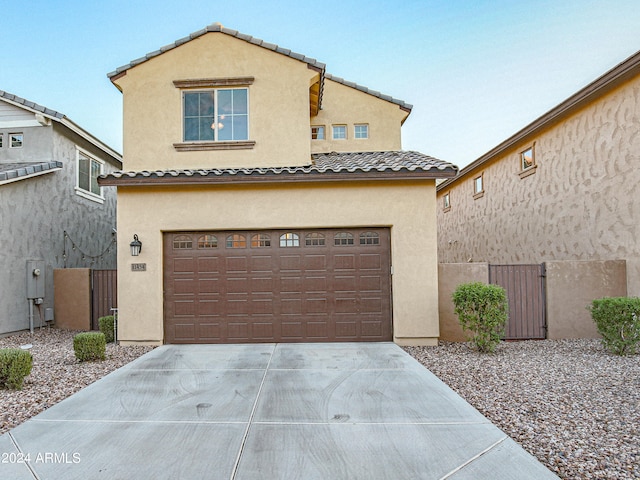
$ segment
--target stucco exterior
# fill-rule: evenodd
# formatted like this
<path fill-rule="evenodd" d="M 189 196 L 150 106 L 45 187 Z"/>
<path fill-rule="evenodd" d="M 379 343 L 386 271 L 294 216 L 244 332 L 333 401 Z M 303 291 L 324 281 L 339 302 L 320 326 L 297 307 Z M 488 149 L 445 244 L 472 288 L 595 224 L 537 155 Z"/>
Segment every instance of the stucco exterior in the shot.
<path fill-rule="evenodd" d="M 638 66 L 640 56 L 636 54 L 492 151 L 463 170 L 457 178 L 438 186 L 438 262 L 540 263 L 550 261 L 626 260 L 628 295 L 640 295 L 640 199 L 637 193 L 640 171 L 637 167 L 640 159 L 640 77 Z M 520 152 L 530 147 L 534 149 L 535 165 L 526 171 L 521 170 Z M 482 175 L 484 192 L 474 195 L 474 179 Z M 451 206 L 445 209 L 445 195 Z"/>
<path fill-rule="evenodd" d="M 6 101 L 0 96 L 0 132 L 4 139 L 0 154 L 0 170 L 11 173 L 12 168 L 40 162 L 60 162 L 58 167 L 34 176 L 18 177 L 0 181 L 0 292 L 0 334 L 29 329 L 29 302 L 27 298 L 27 260 L 39 260 L 44 262 L 44 301 L 34 309 L 34 322 L 36 326 L 44 321 L 45 309 L 54 307 L 54 293 L 53 270 L 57 268 L 84 267 L 85 268 L 116 268 L 116 251 L 114 231 L 116 224 L 116 190 L 111 187 L 102 188 L 103 199 L 98 202 L 77 194 L 77 155 L 80 150 L 103 162 L 103 172 L 108 173 L 121 168 L 120 155 L 107 148 L 99 148 L 100 142 L 56 112 L 40 115 L 40 124 L 36 119 L 40 106 L 22 108 L 18 102 L 24 99 Z M 18 132 L 23 133 L 23 147 L 10 149 L 7 141 L 9 133 Z"/>
<path fill-rule="evenodd" d="M 119 340 L 124 343 L 145 343 L 160 344 L 164 342 L 163 273 L 163 233 L 174 231 L 256 230 L 301 228 L 390 227 L 391 239 L 393 310 L 393 339 L 400 344 L 436 344 L 439 333 L 438 315 L 435 178 L 455 175 L 456 167 L 450 165 L 442 170 L 406 169 L 399 162 L 395 168 L 381 166 L 382 160 L 348 160 L 348 165 L 318 168 L 312 154 L 324 152 L 390 152 L 400 150 L 400 128 L 411 106 L 355 85 L 325 78 L 324 64 L 220 26 L 214 25 L 119 69 L 109 75 L 124 97 L 124 170 L 130 173 L 102 177 L 101 184 L 118 186 L 118 242 L 127 245 L 136 233 L 143 245 L 141 255 L 133 258 L 125 248 L 118 251 L 118 274 Z M 256 143 L 247 149 L 223 149 L 214 144 L 200 151 L 182 151 L 174 144 L 182 141 L 182 95 L 174 80 L 203 80 L 189 85 L 233 81 L 239 77 L 252 79 L 248 87 L 250 101 L 249 140 Z M 311 140 L 311 125 L 324 125 L 328 135 L 333 124 L 347 125 L 350 132 L 355 124 L 369 124 L 369 139 Z M 145 271 L 132 271 L 132 263 L 145 263 Z"/>

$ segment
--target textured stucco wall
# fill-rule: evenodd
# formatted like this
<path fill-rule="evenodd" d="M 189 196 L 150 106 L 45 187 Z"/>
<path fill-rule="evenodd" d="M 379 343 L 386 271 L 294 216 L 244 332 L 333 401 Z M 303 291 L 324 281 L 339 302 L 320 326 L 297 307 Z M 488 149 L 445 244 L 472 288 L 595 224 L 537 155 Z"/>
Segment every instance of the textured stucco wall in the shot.
<path fill-rule="evenodd" d="M 208 33 L 128 70 L 126 74 L 115 82 L 123 90 L 124 120 L 124 169 L 128 170 L 268 166 L 304 165 L 310 163 L 309 89 L 311 82 L 318 74 L 305 63 L 221 33 Z M 173 80 L 224 78 L 254 76 L 254 83 L 249 86 L 249 139 L 256 142 L 254 149 L 190 152 L 177 152 L 172 144 L 183 142 L 182 108 L 182 89 L 174 87 Z"/>
<path fill-rule="evenodd" d="M 489 283 L 489 269 L 487 263 L 468 263 L 446 264 L 438 264 L 438 276 L 440 340 L 459 342 L 467 341 L 467 339 L 459 323 L 458 318 L 454 312 L 454 307 L 452 296 L 457 286 L 463 283 L 478 282 Z"/>
<path fill-rule="evenodd" d="M 547 314 L 547 320 L 548 328 L 547 337 L 551 339 L 570 338 L 598 338 L 599 334 L 587 308 L 591 305 L 592 300 L 605 297 L 627 296 L 626 275 L 625 261 L 574 261 L 558 262 L 546 262 Z"/>
<path fill-rule="evenodd" d="M 317 116 L 311 117 L 311 125 L 325 126 L 325 140 L 311 140 L 311 146 L 312 152 L 343 152 L 401 150 L 401 123 L 408 116 L 408 112 L 404 111 L 396 104 L 379 99 L 373 96 L 331 80 L 327 79 L 325 83 L 323 98 L 323 107 Z M 332 140 L 332 125 L 347 125 L 347 138 L 343 140 Z M 354 139 L 354 124 L 366 124 L 369 128 L 369 139 Z"/>
<path fill-rule="evenodd" d="M 485 165 L 438 192 L 438 254 L 440 262 L 538 263 L 555 260 L 610 260 L 623 259 L 627 261 L 628 291 L 629 295 L 640 295 L 640 197 L 637 192 L 640 177 L 640 77 L 620 86 L 603 97 L 535 136 L 527 139 L 491 163 Z M 537 168 L 534 174 L 520 179 L 519 152 L 534 144 Z M 480 198 L 473 199 L 473 178 L 483 173 L 485 194 Z M 443 196 L 450 193 L 451 210 L 443 212 Z"/>
<path fill-rule="evenodd" d="M 62 170 L 0 186 L 0 303 L 0 334 L 29 328 L 28 311 L 29 307 L 26 297 L 26 260 L 43 260 L 45 264 L 45 298 L 41 310 L 54 306 L 53 268 L 68 267 L 116 268 L 115 247 L 100 260 L 92 264 L 90 259 L 82 257 L 82 253 L 97 255 L 103 252 L 113 239 L 112 230 L 116 224 L 116 193 L 113 187 L 104 188 L 105 203 L 100 204 L 76 195 L 74 189 L 76 182 L 76 144 L 105 161 L 105 154 L 99 155 L 97 149 L 54 122 L 54 126 L 25 128 L 25 142 L 24 151 L 26 159 L 57 160 L 63 163 Z M 79 248 L 73 251 L 71 243 L 67 241 L 67 259 L 63 258 L 65 229 Z M 105 163 L 105 171 L 116 170 L 109 163 Z M 27 142 L 28 138 L 39 138 L 37 143 Z M 35 324 L 40 323 L 36 309 Z M 0 161 L 6 161 L 2 154 L 0 149 Z"/>
<path fill-rule="evenodd" d="M 394 340 L 401 344 L 435 344 L 439 335 L 435 210 L 435 182 L 430 180 L 411 182 L 391 182 L 323 184 L 294 184 L 258 187 L 253 186 L 181 188 L 156 187 L 152 188 L 120 187 L 118 201 L 118 238 L 121 245 L 130 243 L 135 232 L 143 244 L 141 255 L 133 258 L 125 247 L 118 252 L 118 283 L 119 337 L 122 342 L 144 342 L 163 343 L 163 259 L 162 240 L 164 231 L 303 228 L 370 226 L 391 227 L 393 311 Z M 146 263 L 146 272 L 131 272 L 131 263 Z M 162 215 L 149 215 L 154 210 Z"/>
<path fill-rule="evenodd" d="M 83 268 L 68 268 L 66 269 L 54 269 L 53 273 L 54 277 L 55 292 L 54 297 L 55 323 L 58 328 L 77 330 L 91 330 L 91 270 Z"/>

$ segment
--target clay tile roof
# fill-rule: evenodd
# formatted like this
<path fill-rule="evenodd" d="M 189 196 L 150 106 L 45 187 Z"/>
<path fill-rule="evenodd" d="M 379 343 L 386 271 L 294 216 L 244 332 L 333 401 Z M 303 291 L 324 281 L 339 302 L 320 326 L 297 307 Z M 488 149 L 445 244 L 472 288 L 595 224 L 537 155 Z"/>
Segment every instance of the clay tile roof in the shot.
<path fill-rule="evenodd" d="M 100 176 L 99 185 L 181 184 L 196 183 L 248 183 L 306 181 L 342 181 L 434 178 L 448 178 L 456 175 L 459 169 L 453 164 L 413 151 L 387 151 L 383 152 L 322 153 L 312 154 L 310 164 L 302 166 L 206 169 L 126 172 L 120 171 Z"/>

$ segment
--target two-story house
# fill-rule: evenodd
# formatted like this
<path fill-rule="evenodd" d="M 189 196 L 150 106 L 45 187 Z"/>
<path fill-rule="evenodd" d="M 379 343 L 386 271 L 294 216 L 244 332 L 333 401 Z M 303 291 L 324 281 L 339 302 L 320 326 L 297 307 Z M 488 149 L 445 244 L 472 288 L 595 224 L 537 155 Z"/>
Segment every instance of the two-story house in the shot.
<path fill-rule="evenodd" d="M 54 294 L 54 269 L 75 267 L 103 269 L 116 267 L 115 227 L 116 223 L 116 189 L 100 187 L 97 182 L 98 175 L 122 169 L 120 154 L 80 127 L 63 114 L 0 90 L 0 246 L 0 334 L 27 329 L 32 325 L 40 325 L 53 318 Z"/>
<path fill-rule="evenodd" d="M 139 254 L 120 247 L 118 254 L 119 314 L 119 340 L 124 343 L 320 342 L 329 341 L 395 341 L 401 344 L 435 344 L 438 334 L 435 179 L 455 176 L 457 167 L 420 153 L 401 150 L 401 126 L 412 109 L 407 103 L 326 74 L 323 63 L 216 24 L 133 61 L 108 75 L 124 97 L 124 171 L 101 176 L 99 184 L 118 186 L 118 242 L 141 248 Z"/>

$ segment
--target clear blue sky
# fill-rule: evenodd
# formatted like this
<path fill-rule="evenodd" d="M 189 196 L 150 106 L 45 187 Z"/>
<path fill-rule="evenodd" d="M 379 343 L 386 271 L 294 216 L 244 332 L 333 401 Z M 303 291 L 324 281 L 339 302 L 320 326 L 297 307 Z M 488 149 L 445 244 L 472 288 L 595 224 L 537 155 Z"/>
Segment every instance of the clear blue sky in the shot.
<path fill-rule="evenodd" d="M 215 22 L 319 60 L 327 65 L 327 72 L 411 103 L 415 108 L 403 128 L 403 149 L 417 150 L 463 167 L 624 59 L 640 49 L 640 0 L 450 0 L 340 1 L 164 0 L 148 1 L 126 0 L 97 1 L 79 0 L 0 0 L 0 89 L 59 111 L 117 150 L 122 151 L 122 96 L 105 75 L 118 67 Z"/>

